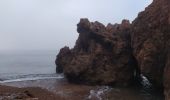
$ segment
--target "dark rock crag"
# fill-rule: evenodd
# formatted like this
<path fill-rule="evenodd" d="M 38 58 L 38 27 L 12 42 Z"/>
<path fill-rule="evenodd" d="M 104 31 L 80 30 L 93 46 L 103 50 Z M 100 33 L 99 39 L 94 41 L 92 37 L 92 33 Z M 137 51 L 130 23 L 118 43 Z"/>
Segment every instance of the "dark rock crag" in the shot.
<path fill-rule="evenodd" d="M 133 82 L 134 78 L 137 73 L 138 77 L 141 73 L 149 79 L 149 80 L 155 87 L 164 88 L 164 92 L 166 100 L 170 100 L 170 38 L 170 0 L 153 0 L 153 3 L 146 8 L 145 11 L 139 13 L 138 17 L 130 24 L 128 20 L 123 20 L 121 24 L 108 24 L 105 28 L 105 26 L 98 22 L 90 22 L 86 19 L 82 19 L 78 25 L 78 29 L 79 37 L 74 48 L 70 49 L 67 47 L 62 48 L 56 60 L 57 68 L 57 72 L 64 72 L 65 76 L 71 81 L 78 81 L 83 83 L 113 85 L 117 84 L 122 85 L 127 85 Z"/>
<path fill-rule="evenodd" d="M 79 36 L 75 46 L 72 50 L 67 47 L 65 47 L 61 49 L 59 54 L 57 57 L 56 64 L 58 65 L 57 70 L 57 72 L 61 72 L 64 71 L 64 73 L 68 80 L 69 80 L 73 82 L 80 82 L 88 84 L 92 84 L 117 85 L 127 85 L 133 82 L 134 78 L 134 72 L 136 65 L 135 59 L 134 58 L 132 54 L 130 38 L 130 29 L 131 25 L 128 20 L 124 20 L 123 19 L 122 24 L 114 24 L 116 25 L 108 24 L 106 28 L 103 24 L 102 24 L 96 21 L 97 22 L 89 22 L 88 19 L 81 19 L 79 24 L 77 26 L 77 30 L 79 34 Z"/>

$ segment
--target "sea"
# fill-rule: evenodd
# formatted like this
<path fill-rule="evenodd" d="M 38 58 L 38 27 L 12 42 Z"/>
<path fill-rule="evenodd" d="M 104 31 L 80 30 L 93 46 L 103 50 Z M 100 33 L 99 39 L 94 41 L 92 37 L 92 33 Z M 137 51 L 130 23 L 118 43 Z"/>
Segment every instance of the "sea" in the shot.
<path fill-rule="evenodd" d="M 152 88 L 152 84 L 148 81 L 146 77 L 142 76 L 143 80 L 140 86 L 135 86 L 124 88 L 119 87 L 99 86 L 90 86 L 74 84 L 70 84 L 64 77 L 63 74 L 57 74 L 56 71 L 55 59 L 58 52 L 57 50 L 36 50 L 32 51 L 26 50 L 28 51 L 0 51 L 0 85 L 14 86 L 17 87 L 21 88 L 28 87 L 38 87 L 46 89 L 58 95 L 63 96 L 63 98 L 67 98 L 64 100 L 164 100 L 163 94 L 157 90 Z"/>
<path fill-rule="evenodd" d="M 56 56 L 58 52 L 57 50 L 25 50 L 21 51 L 0 51 L 0 83 L 12 82 L 19 81 L 35 80 L 40 79 L 58 78 L 62 78 L 64 77 L 60 74 L 56 74 L 55 70 L 56 68 L 55 62 Z"/>

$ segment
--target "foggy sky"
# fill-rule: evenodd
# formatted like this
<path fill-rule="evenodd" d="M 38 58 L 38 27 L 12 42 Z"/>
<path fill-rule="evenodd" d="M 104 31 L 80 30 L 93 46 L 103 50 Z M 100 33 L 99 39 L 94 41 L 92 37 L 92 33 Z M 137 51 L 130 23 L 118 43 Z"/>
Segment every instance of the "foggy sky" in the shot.
<path fill-rule="evenodd" d="M 128 19 L 131 21 L 137 16 L 138 12 L 142 11 L 147 5 L 151 3 L 151 0 L 0 0 L 0 50 L 56 50 L 66 45 L 73 47 L 78 35 L 76 31 L 76 25 L 79 21 L 80 18 L 89 18 L 90 21 L 95 21 L 97 20 L 105 24 L 105 25 L 110 22 L 113 23 L 120 23 L 122 19 Z"/>

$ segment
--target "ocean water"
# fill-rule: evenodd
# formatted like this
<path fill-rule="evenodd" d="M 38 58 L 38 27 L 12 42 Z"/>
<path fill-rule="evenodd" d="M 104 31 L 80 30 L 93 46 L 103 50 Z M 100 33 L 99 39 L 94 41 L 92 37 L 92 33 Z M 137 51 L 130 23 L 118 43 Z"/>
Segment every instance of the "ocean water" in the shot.
<path fill-rule="evenodd" d="M 57 51 L 53 50 L 38 50 L 34 51 L 1 51 L 0 54 L 0 83 L 6 82 L 21 81 L 28 80 L 32 80 L 48 78 L 61 78 L 62 76 L 55 73 L 56 66 L 55 65 L 55 61 L 57 53 Z"/>
<path fill-rule="evenodd" d="M 117 87 L 99 86 L 90 86 L 74 84 L 71 84 L 66 81 L 62 74 L 56 74 L 55 69 L 56 71 L 55 61 L 57 53 L 57 51 L 21 51 L 13 52 L 15 51 L 11 52 L 0 52 L 0 84 L 3 85 L 13 86 L 20 87 L 40 87 L 48 90 L 58 95 L 65 96 L 63 97 L 67 100 L 164 100 L 163 94 L 158 90 L 154 89 L 146 77 L 142 76 L 143 80 L 141 84 L 141 86 L 135 86 L 124 88 Z"/>

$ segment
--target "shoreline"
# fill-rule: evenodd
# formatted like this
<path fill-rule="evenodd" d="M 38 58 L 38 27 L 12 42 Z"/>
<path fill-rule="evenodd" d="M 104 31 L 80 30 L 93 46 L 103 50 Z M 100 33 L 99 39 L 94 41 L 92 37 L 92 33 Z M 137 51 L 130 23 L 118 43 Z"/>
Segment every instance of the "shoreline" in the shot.
<path fill-rule="evenodd" d="M 36 80 L 22 81 L 6 83 L 0 84 L 0 89 L 5 90 L 6 90 L 6 92 L 2 91 L 2 93 L 0 90 L 0 98 L 1 98 L 2 95 L 1 94 L 7 93 L 12 95 L 17 93 L 19 88 L 19 90 L 22 90 L 21 94 L 25 93 L 24 92 L 24 91 L 28 91 L 31 94 L 35 95 L 36 98 L 40 98 L 37 100 L 85 100 L 83 99 L 88 100 L 88 97 L 90 90 L 95 88 L 97 87 L 83 85 L 79 85 L 68 83 L 67 80 L 63 79 L 43 79 L 39 80 Z M 41 95 L 46 97 L 48 98 L 42 98 Z M 51 96 L 50 99 L 47 97 Z M 5 100 L 7 99 L 1 99 L 0 100 Z M 11 90 L 13 91 L 11 94 Z M 26 99 L 22 99 L 20 100 L 24 100 Z M 34 94 L 37 93 L 39 94 Z M 12 100 L 14 99 L 9 99 Z"/>
<path fill-rule="evenodd" d="M 16 75 L 10 76 L 12 75 L 1 77 L 0 80 L 0 84 L 11 83 L 17 82 L 28 81 L 44 80 L 47 79 L 63 79 L 64 77 L 64 75 L 62 74 L 58 74 L 54 73 L 56 74 L 31 74 L 25 75 L 27 74 L 23 75 Z"/>
<path fill-rule="evenodd" d="M 124 88 L 118 87 L 98 86 L 91 86 L 78 84 L 74 84 L 67 82 L 68 81 L 64 78 L 65 79 L 54 79 L 34 80 L 30 81 L 14 82 L 10 83 L 0 84 L 0 98 L 2 97 L 2 94 L 6 93 L 10 94 L 11 92 L 9 91 L 13 91 L 14 94 L 18 92 L 19 91 L 21 91 L 21 95 L 22 94 L 26 91 L 34 96 L 35 97 L 40 99 L 37 100 L 164 100 L 162 96 L 163 95 L 158 92 L 155 92 L 155 90 L 151 90 L 153 91 L 151 92 L 147 90 L 144 90 L 138 87 L 132 87 Z M 42 99 L 43 96 L 48 97 Z M 7 100 L 5 99 L 0 99 L 0 100 Z M 6 92 L 3 91 L 5 88 Z M 28 100 L 26 99 L 20 99 L 23 100 Z M 1 86 L 3 85 L 8 85 L 6 86 Z M 10 100 L 14 100 L 16 99 L 12 99 Z"/>

